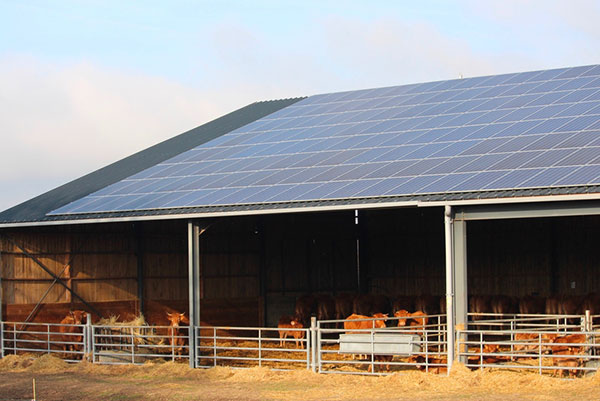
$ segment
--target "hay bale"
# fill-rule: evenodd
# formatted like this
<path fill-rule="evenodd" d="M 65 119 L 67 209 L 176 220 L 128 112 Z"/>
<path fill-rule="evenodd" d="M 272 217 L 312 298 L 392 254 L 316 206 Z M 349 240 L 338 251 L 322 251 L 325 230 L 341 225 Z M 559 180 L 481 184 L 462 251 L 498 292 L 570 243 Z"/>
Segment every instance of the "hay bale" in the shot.
<path fill-rule="evenodd" d="M 58 373 L 63 372 L 69 369 L 69 364 L 63 360 L 57 357 L 52 354 L 44 354 L 38 358 L 34 359 L 31 365 L 27 367 L 27 371 L 42 373 Z"/>

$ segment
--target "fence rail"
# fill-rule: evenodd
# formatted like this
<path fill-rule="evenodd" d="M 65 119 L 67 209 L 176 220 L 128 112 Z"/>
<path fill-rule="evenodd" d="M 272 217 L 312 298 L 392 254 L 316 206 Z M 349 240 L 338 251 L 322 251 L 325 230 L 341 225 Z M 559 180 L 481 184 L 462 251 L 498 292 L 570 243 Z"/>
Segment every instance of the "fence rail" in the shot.
<path fill-rule="evenodd" d="M 398 326 L 399 320 L 405 322 L 406 318 L 391 317 L 386 319 L 386 328 L 368 328 L 350 329 L 338 328 L 345 320 L 318 321 L 316 332 L 316 370 L 321 373 L 340 374 L 389 374 L 409 368 L 416 368 L 428 372 L 441 372 L 447 370 L 447 351 L 445 315 L 418 316 L 422 323 L 409 326 Z M 383 319 L 356 319 L 355 322 L 367 322 L 366 327 L 372 322 Z"/>
<path fill-rule="evenodd" d="M 447 370 L 447 328 L 445 315 L 415 317 L 410 324 L 402 317 L 358 319 L 354 321 L 368 324 L 344 328 L 344 320 L 313 321 L 310 328 L 219 327 L 207 326 L 192 327 L 107 325 L 0 322 L 0 357 L 12 354 L 53 354 L 73 363 L 87 358 L 99 364 L 141 364 L 150 360 L 190 361 L 190 354 L 195 355 L 191 365 L 200 368 L 223 366 L 242 368 L 263 366 L 278 370 L 311 369 L 316 372 L 332 374 L 387 374 L 415 368 L 427 372 L 439 373 Z M 600 316 L 582 315 L 516 315 L 478 314 L 478 320 L 470 320 L 466 328 L 456 332 L 457 357 L 471 369 L 490 368 L 494 369 L 533 370 L 541 374 L 576 377 L 596 370 L 600 363 L 600 325 L 594 324 L 594 319 Z M 377 327 L 376 321 L 385 321 L 385 327 Z"/>
<path fill-rule="evenodd" d="M 176 331 L 170 326 L 135 326 L 105 325 L 99 326 L 93 325 L 92 330 L 92 362 L 106 364 L 142 364 L 149 360 L 155 359 L 170 360 L 189 360 L 189 327 L 184 326 L 178 327 Z"/>
<path fill-rule="evenodd" d="M 521 330 L 458 330 L 457 338 L 458 355 L 469 368 L 497 368 L 519 370 L 534 370 L 541 374 L 551 374 L 561 377 L 566 373 L 571 377 L 579 376 L 587 372 L 596 371 L 600 362 L 600 345 L 597 340 L 600 333 L 593 331 L 543 331 Z"/>
<path fill-rule="evenodd" d="M 0 322 L 0 332 L 1 336 L 0 347 L 2 357 L 9 354 L 25 353 L 38 354 L 55 354 L 68 361 L 73 361 L 81 360 L 88 351 L 88 332 L 85 325 L 79 324 L 74 325 L 68 324 L 38 323 L 6 322 Z"/>
<path fill-rule="evenodd" d="M 309 339 L 309 329 L 296 329 L 288 328 L 281 330 L 274 328 L 252 327 L 209 327 L 195 327 L 197 350 L 196 355 L 196 367 L 203 368 L 218 366 L 227 366 L 239 368 L 258 367 L 266 366 L 276 370 L 287 370 L 300 367 L 310 368 L 311 343 Z"/>

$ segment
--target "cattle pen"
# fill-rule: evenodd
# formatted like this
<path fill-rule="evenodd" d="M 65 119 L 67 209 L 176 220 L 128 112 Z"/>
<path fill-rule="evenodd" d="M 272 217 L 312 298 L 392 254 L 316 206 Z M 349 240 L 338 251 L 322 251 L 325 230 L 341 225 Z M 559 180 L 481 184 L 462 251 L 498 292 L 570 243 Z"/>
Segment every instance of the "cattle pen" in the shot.
<path fill-rule="evenodd" d="M 0 213 L 0 334 L 2 355 L 27 352 L 56 354 L 74 362 L 87 358 L 97 364 L 140 364 L 153 360 L 173 360 L 201 368 L 220 366 L 305 369 L 322 373 L 380 375 L 417 369 L 432 373 L 446 373 L 457 360 L 474 369 L 532 370 L 542 375 L 577 377 L 597 370 L 600 302 L 600 229 L 600 65 L 401 86 L 254 103 Z M 64 320 L 72 312 L 88 313 L 86 320 L 72 325 Z M 348 319 L 366 324 L 346 327 Z M 145 323 L 131 323 L 142 315 Z"/>

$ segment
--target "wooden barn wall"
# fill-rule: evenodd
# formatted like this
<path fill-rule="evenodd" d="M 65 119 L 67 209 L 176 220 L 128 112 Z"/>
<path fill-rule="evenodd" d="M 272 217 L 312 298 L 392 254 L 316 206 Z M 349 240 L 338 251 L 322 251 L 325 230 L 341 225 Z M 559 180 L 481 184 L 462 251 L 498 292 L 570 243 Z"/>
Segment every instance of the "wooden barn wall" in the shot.
<path fill-rule="evenodd" d="M 367 217 L 367 237 L 368 265 L 370 292 L 383 294 L 392 297 L 399 295 L 421 295 L 425 294 L 438 295 L 445 294 L 445 267 L 443 210 L 435 208 L 426 209 L 403 209 L 374 211 L 369 213 Z"/>
<path fill-rule="evenodd" d="M 228 325 L 232 324 L 255 325 L 264 322 L 273 325 L 282 313 L 292 313 L 296 298 L 307 293 L 358 292 L 356 238 L 361 237 L 361 279 L 366 285 L 364 290 L 389 296 L 430 294 L 443 295 L 445 291 L 443 212 L 440 208 L 414 209 L 360 211 L 360 227 L 355 225 L 353 212 L 319 213 L 212 219 L 200 239 L 201 257 L 201 305 L 202 321 L 207 324 Z M 164 311 L 170 309 L 187 311 L 188 288 L 187 225 L 184 221 L 142 223 L 137 226 L 130 223 L 37 228 L 3 232 L 36 257 L 56 274 L 62 274 L 74 290 L 104 313 L 126 315 L 139 309 L 137 275 L 138 263 L 142 262 L 144 273 L 144 301 L 147 315 L 158 322 L 164 322 Z M 586 217 L 468 222 L 468 262 L 469 290 L 471 294 L 548 295 L 555 293 L 580 295 L 600 291 L 600 256 L 596 250 L 600 239 L 600 217 Z M 52 282 L 52 278 L 5 238 L 0 243 L 0 261 L 2 269 L 3 317 L 13 320 L 24 319 Z M 80 307 L 65 289 L 56 284 L 46 297 L 40 314 L 59 318 L 69 307 Z"/>
<path fill-rule="evenodd" d="M 547 296 L 556 294 L 567 295 L 583 295 L 593 292 L 600 292 L 600 255 L 597 244 L 600 243 L 600 216 L 551 218 L 541 219 L 523 219 L 471 222 L 467 223 L 468 231 L 468 262 L 469 291 L 473 294 L 501 294 L 518 296 L 531 295 Z"/>
<path fill-rule="evenodd" d="M 272 293 L 300 295 L 305 293 L 322 292 L 332 293 L 352 291 L 356 290 L 355 266 L 356 262 L 356 245 L 353 213 L 344 213 L 288 215 L 268 218 L 265 222 L 266 234 L 266 268 L 267 292 Z"/>
<path fill-rule="evenodd" d="M 21 320 L 26 318 L 53 282 L 53 278 L 35 263 L 33 259 L 23 253 L 19 247 L 35 257 L 56 275 L 63 277 L 66 284 L 85 300 L 105 315 L 119 315 L 123 318 L 135 314 L 139 310 L 138 293 L 138 261 L 144 266 L 144 298 L 162 301 L 162 305 L 169 305 L 172 301 L 187 300 L 187 232 L 185 224 L 172 222 L 139 224 L 108 224 L 55 227 L 44 227 L 3 232 L 4 236 L 0 241 L 4 319 Z M 82 304 L 59 284 L 52 287 L 35 317 L 37 321 L 45 320 L 54 321 L 71 308 L 81 308 Z M 147 312 L 154 313 L 151 306 Z"/>

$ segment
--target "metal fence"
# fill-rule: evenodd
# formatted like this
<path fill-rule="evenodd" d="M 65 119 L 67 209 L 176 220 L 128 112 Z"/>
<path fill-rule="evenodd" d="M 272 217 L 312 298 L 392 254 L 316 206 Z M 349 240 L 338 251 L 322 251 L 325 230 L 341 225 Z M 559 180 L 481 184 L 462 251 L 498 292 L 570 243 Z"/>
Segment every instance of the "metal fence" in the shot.
<path fill-rule="evenodd" d="M 562 315 L 540 314 L 510 314 L 488 313 L 468 313 L 469 319 L 468 328 L 483 330 L 538 330 L 561 331 L 576 330 L 588 327 L 591 330 L 591 326 L 586 326 L 587 322 L 591 322 L 592 317 L 588 314 L 586 319 L 586 315 Z"/>
<path fill-rule="evenodd" d="M 38 354 L 54 354 L 68 361 L 80 361 L 89 351 L 89 337 L 87 326 L 82 324 L 73 325 L 69 324 L 35 323 L 11 322 L 0 322 L 0 352 L 2 357 L 11 354 L 21 354 L 25 353 Z"/>
<path fill-rule="evenodd" d="M 0 356 L 28 353 L 37 354 L 54 354 L 68 361 L 76 362 L 88 357 L 93 363 L 110 364 L 141 364 L 149 360 L 189 361 L 191 339 L 195 347 L 195 359 L 192 364 L 199 368 L 222 366 L 241 368 L 260 366 L 281 370 L 308 369 L 321 373 L 342 374 L 389 374 L 415 368 L 426 372 L 439 373 L 447 371 L 447 327 L 444 315 L 414 317 L 411 324 L 397 325 L 403 317 L 358 319 L 354 322 L 366 322 L 366 326 L 355 326 L 344 328 L 344 320 L 312 321 L 311 328 L 215 327 L 128 326 L 83 324 L 77 325 L 38 323 L 0 322 Z M 575 377 L 596 370 L 600 363 L 599 327 L 589 313 L 585 315 L 513 315 L 479 314 L 479 320 L 470 321 L 465 329 L 456 332 L 457 357 L 471 369 L 484 368 L 522 370 L 534 370 L 541 374 Z M 385 321 L 385 327 L 375 328 L 377 321 Z"/>
<path fill-rule="evenodd" d="M 458 330 L 457 335 L 458 356 L 469 368 L 496 368 L 518 370 L 534 370 L 541 374 L 551 374 L 561 377 L 567 375 L 571 377 L 581 376 L 587 372 L 595 372 L 600 362 L 598 338 L 599 333 L 593 331 L 519 330 Z"/>
<path fill-rule="evenodd" d="M 432 315 L 428 316 L 419 316 L 420 324 L 398 327 L 398 322 L 405 319 L 393 317 L 385 319 L 387 327 L 375 329 L 377 318 L 352 320 L 356 322 L 366 322 L 362 326 L 368 328 L 343 328 L 344 320 L 318 321 L 315 333 L 315 370 L 321 373 L 342 374 L 388 374 L 415 368 L 428 372 L 438 373 L 447 371 L 447 351 L 445 315 Z"/>
<path fill-rule="evenodd" d="M 196 367 L 203 368 L 218 366 L 227 366 L 236 368 L 263 367 L 269 367 L 275 370 L 286 370 L 310 367 L 311 345 L 309 338 L 309 329 L 296 329 L 288 328 L 284 329 L 255 327 L 195 327 L 197 353 Z"/>
<path fill-rule="evenodd" d="M 93 362 L 103 364 L 142 364 L 152 359 L 171 360 L 189 360 L 189 327 L 181 326 L 176 329 L 170 326 L 136 326 L 110 325 L 91 325 L 92 339 L 91 349 Z"/>

